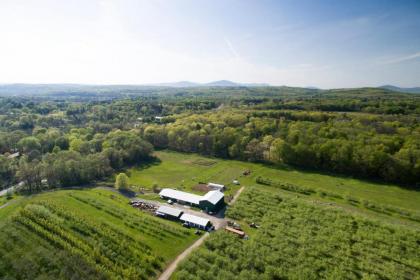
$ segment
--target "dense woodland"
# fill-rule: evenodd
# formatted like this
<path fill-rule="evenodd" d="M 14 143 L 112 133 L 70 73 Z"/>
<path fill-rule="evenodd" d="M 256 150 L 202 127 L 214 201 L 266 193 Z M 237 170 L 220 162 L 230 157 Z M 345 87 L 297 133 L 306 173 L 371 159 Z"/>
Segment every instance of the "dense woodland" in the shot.
<path fill-rule="evenodd" d="M 321 90 L 280 87 L 266 87 L 254 88 L 238 87 L 234 88 L 195 88 L 175 89 L 165 88 L 125 89 L 117 94 L 118 87 L 107 92 L 95 91 L 84 94 L 80 92 L 48 92 L 44 94 L 5 96 L 0 99 L 0 179 L 2 188 L 25 181 L 26 191 L 32 191 L 47 187 L 82 185 L 109 177 L 114 171 L 150 160 L 153 149 L 169 149 L 213 156 L 274 164 L 289 164 L 298 167 L 386 181 L 417 188 L 420 181 L 420 95 L 398 93 L 383 89 Z"/>

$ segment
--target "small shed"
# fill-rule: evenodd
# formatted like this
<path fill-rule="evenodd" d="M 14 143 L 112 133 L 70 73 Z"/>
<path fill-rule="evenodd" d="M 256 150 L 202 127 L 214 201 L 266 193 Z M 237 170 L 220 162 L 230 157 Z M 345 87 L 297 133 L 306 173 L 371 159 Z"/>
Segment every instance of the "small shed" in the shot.
<path fill-rule="evenodd" d="M 208 185 L 209 188 L 213 190 L 217 190 L 222 191 L 225 189 L 225 186 L 221 184 L 213 183 L 209 182 Z"/>
<path fill-rule="evenodd" d="M 194 227 L 205 230 L 208 230 L 212 226 L 211 221 L 205 218 L 185 213 L 180 217 L 180 220 L 192 227 Z"/>
<path fill-rule="evenodd" d="M 156 215 L 162 217 L 172 219 L 179 219 L 180 217 L 183 213 L 183 211 L 172 207 L 165 206 L 161 206 L 155 211 Z"/>

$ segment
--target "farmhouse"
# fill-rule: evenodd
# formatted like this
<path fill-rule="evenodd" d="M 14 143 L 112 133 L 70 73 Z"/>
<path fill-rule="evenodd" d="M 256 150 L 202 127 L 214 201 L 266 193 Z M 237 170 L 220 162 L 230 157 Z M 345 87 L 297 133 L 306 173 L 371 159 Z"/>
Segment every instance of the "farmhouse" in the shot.
<path fill-rule="evenodd" d="M 224 205 L 224 194 L 217 190 L 210 191 L 203 196 L 193 194 L 172 189 L 166 188 L 161 190 L 159 194 L 161 198 L 165 199 L 169 199 L 177 202 L 181 204 L 186 204 L 198 207 L 208 212 L 216 212 L 221 209 Z"/>
<path fill-rule="evenodd" d="M 217 190 L 222 191 L 225 189 L 225 186 L 221 184 L 218 184 L 209 182 L 207 186 L 213 190 Z"/>
<path fill-rule="evenodd" d="M 183 214 L 180 218 L 180 220 L 184 222 L 185 224 L 189 226 L 194 227 L 205 230 L 207 230 L 211 227 L 211 223 L 208 219 L 189 214 Z"/>
<path fill-rule="evenodd" d="M 183 213 L 183 211 L 172 207 L 165 206 L 161 206 L 155 211 L 156 215 L 162 217 L 172 219 L 179 219 L 180 217 Z"/>

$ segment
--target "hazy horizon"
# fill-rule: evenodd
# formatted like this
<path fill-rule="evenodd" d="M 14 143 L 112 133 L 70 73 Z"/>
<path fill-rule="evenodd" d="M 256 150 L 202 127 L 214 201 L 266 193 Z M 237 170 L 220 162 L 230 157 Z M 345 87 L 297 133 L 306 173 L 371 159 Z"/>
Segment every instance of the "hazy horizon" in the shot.
<path fill-rule="evenodd" d="M 407 0 L 401 1 L 351 1 L 341 2 L 328 0 L 316 1 L 187 1 L 117 1 L 105 0 L 61 2 L 47 0 L 41 1 L 7 1 L 0 2 L 0 33 L 2 40 L 0 47 L 0 83 L 115 85 L 138 85 L 186 81 L 204 83 L 220 80 L 228 80 L 239 83 L 267 83 L 273 86 L 288 86 L 330 88 L 347 88 L 389 85 L 404 87 L 420 87 L 420 2 Z"/>

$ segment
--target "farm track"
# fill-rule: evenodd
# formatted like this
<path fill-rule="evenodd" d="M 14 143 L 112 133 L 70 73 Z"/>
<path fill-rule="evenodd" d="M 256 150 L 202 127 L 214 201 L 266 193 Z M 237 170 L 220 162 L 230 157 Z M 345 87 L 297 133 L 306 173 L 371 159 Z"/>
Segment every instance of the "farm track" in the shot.
<path fill-rule="evenodd" d="M 230 202 L 229 205 L 231 205 L 236 202 L 236 201 L 244 189 L 246 187 L 242 186 L 235 194 L 233 198 Z"/>
<path fill-rule="evenodd" d="M 157 280 L 169 280 L 172 274 L 176 269 L 179 263 L 183 260 L 195 249 L 202 245 L 202 244 L 205 240 L 210 235 L 207 231 L 205 234 L 189 247 L 185 250 L 179 255 L 176 258 L 165 270 L 160 276 Z"/>

